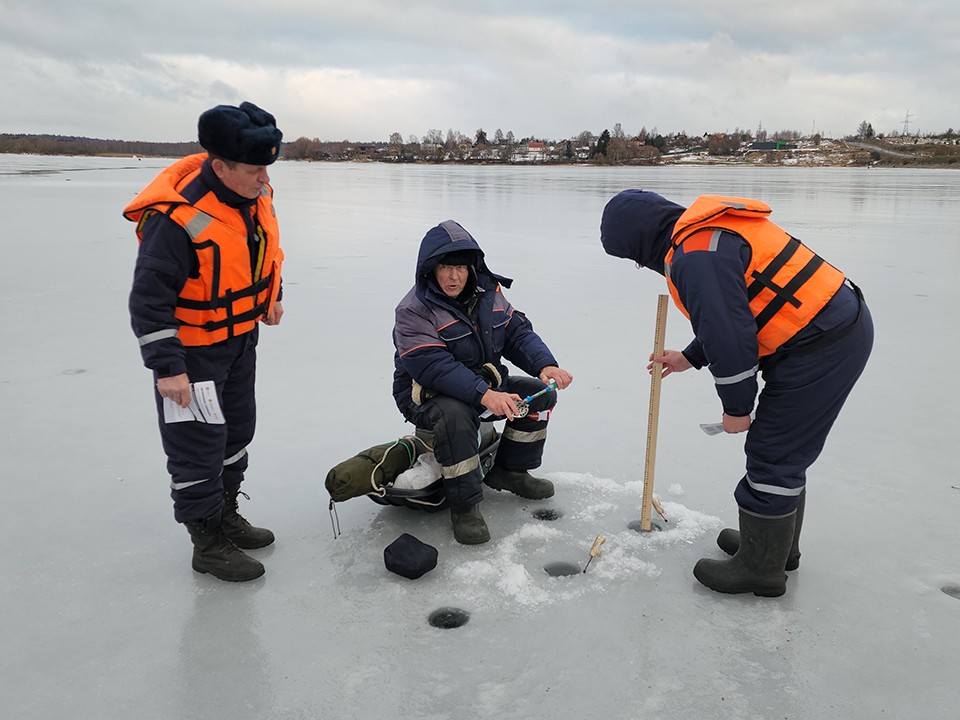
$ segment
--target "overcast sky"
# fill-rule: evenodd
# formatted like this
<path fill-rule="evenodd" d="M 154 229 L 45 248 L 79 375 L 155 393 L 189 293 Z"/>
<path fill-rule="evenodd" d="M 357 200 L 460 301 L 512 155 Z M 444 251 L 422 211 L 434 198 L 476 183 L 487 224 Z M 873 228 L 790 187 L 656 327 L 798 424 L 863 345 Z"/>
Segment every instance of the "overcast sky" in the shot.
<path fill-rule="evenodd" d="M 325 140 L 386 140 L 392 132 L 421 137 L 431 129 L 458 130 L 472 137 L 477 129 L 559 140 L 589 130 L 597 134 L 619 122 L 628 135 L 642 129 L 695 134 L 736 129 L 794 130 L 837 137 L 855 132 L 861 121 L 869 121 L 877 132 L 904 131 L 927 133 L 960 128 L 960 4 L 955 0 L 661 0 L 469 0 L 230 0 L 168 0 L 160 4 L 125 0 L 0 0 L 0 132 L 48 133 L 134 140 L 193 141 L 198 114 L 212 105 L 250 100 L 274 113 L 287 141 L 303 136 Z"/>

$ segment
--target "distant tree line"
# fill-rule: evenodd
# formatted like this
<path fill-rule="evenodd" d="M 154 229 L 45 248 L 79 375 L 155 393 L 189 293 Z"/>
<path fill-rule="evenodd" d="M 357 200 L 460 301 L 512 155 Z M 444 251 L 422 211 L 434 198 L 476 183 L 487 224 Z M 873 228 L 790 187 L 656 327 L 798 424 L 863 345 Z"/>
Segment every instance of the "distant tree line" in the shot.
<path fill-rule="evenodd" d="M 165 143 L 161 142 L 106 140 L 83 137 L 52 135 L 0 134 L 0 153 L 56 155 L 99 155 L 180 157 L 203 151 L 198 142 Z"/>
<path fill-rule="evenodd" d="M 664 134 L 644 127 L 634 135 L 626 133 L 619 122 L 611 129 L 604 129 L 598 136 L 588 130 L 560 140 L 532 137 L 517 138 L 512 131 L 497 130 L 491 135 L 481 127 L 471 136 L 454 129 L 431 129 L 421 137 L 411 134 L 405 139 L 400 132 L 392 132 L 386 141 L 355 142 L 350 140 L 330 141 L 301 137 L 284 143 L 281 153 L 283 159 L 317 161 L 371 161 L 401 163 L 507 163 L 629 165 L 652 165 L 660 163 L 666 155 L 703 154 L 725 160 L 752 150 L 775 151 L 796 149 L 796 143 L 805 141 L 817 147 L 823 139 L 819 133 L 807 137 L 795 130 L 768 131 L 760 127 L 753 131 L 736 128 L 731 132 L 706 132 L 689 136 L 685 131 Z M 159 142 L 110 140 L 54 135 L 0 134 L 0 153 L 56 155 L 102 155 L 178 157 L 203 151 L 197 142 L 164 143 Z M 901 149 L 905 141 L 917 146 L 911 158 L 901 157 L 899 162 L 950 164 L 957 162 L 958 136 L 952 128 L 939 135 L 875 134 L 872 124 L 864 120 L 846 141 L 895 142 Z M 863 163 L 878 162 L 878 154 L 869 155 L 864 151 Z M 885 164 L 895 155 L 886 152 L 882 158 Z"/>

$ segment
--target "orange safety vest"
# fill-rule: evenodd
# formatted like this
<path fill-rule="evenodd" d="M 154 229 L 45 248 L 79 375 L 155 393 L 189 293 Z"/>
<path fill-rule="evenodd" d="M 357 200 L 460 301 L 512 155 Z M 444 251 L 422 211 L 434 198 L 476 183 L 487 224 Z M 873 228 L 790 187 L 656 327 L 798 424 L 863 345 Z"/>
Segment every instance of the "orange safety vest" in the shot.
<path fill-rule="evenodd" d="M 123 211 L 124 217 L 137 223 L 136 235 L 141 241 L 144 223 L 153 213 L 162 212 L 183 228 L 190 237 L 199 262 L 199 278 L 188 278 L 178 298 L 175 316 L 180 323 L 177 335 L 184 346 L 201 346 L 213 344 L 250 331 L 272 308 L 279 293 L 283 253 L 279 246 L 279 228 L 272 202 L 272 189 L 267 185 L 255 204 L 255 221 L 261 236 L 260 253 L 252 270 L 246 223 L 238 211 L 220 202 L 212 191 L 191 205 L 179 192 L 198 176 L 206 154 L 195 154 L 183 158 L 159 174 Z"/>
<path fill-rule="evenodd" d="M 760 357 L 770 355 L 809 324 L 840 288 L 845 279 L 843 273 L 829 264 L 800 242 L 768 219 L 772 209 L 767 204 L 759 200 L 703 194 L 680 217 L 675 226 L 665 261 L 667 283 L 675 304 L 689 318 L 669 273 L 674 251 L 683 244 L 685 252 L 696 250 L 711 250 L 721 231 L 730 231 L 742 237 L 751 246 L 752 254 L 745 276 L 750 307 L 756 321 Z"/>

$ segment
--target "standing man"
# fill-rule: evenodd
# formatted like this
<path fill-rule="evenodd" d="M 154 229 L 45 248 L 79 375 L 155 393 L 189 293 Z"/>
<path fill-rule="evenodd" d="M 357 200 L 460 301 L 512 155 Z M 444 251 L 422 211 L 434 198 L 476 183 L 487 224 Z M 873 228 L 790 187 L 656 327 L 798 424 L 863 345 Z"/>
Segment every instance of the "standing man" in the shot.
<path fill-rule="evenodd" d="M 175 520 L 185 525 L 193 541 L 192 569 L 229 581 L 248 581 L 264 575 L 264 566 L 242 550 L 265 547 L 275 541 L 272 531 L 252 526 L 238 513 L 238 496 L 248 462 L 247 447 L 254 435 L 256 416 L 254 389 L 259 322 L 276 326 L 284 313 L 280 302 L 282 254 L 267 167 L 278 158 L 282 135 L 272 115 L 248 101 L 236 106 L 220 105 L 204 112 L 198 122 L 199 143 L 208 153 L 186 156 L 163 171 L 124 209 L 123 216 L 137 224 L 136 233 L 140 243 L 129 304 L 132 328 L 138 339 L 145 366 L 153 371 L 160 432 L 171 481 Z M 174 422 L 175 410 L 190 406 L 195 384 L 206 383 L 212 397 L 204 417 Z"/>
<path fill-rule="evenodd" d="M 561 390 L 573 382 L 573 375 L 561 368 L 528 319 L 508 303 L 500 288 L 509 287 L 513 281 L 490 272 L 485 263 L 484 254 L 475 239 L 459 224 L 450 219 L 429 230 L 421 241 L 414 285 L 397 307 L 393 337 L 396 350 L 393 395 L 402 414 L 419 428 L 433 433 L 433 449 L 442 473 L 456 540 L 464 545 L 486 543 L 491 537 L 479 507 L 483 484 L 530 499 L 546 499 L 555 493 L 551 482 L 528 473 L 541 464 L 550 413 L 556 402 L 556 392 L 549 392 L 529 402 L 529 414 L 518 416 L 518 401 L 543 389 L 552 379 Z M 479 432 L 482 414 L 485 420 L 507 420 L 492 469 L 484 478 L 479 456 Z M 501 361 L 505 358 L 532 377 L 512 377 Z"/>
<path fill-rule="evenodd" d="M 696 337 L 683 351 L 670 350 L 649 359 L 663 364 L 663 376 L 709 365 L 723 409 L 722 426 L 727 433 L 745 432 L 746 473 L 735 489 L 740 531 L 723 530 L 717 542 L 732 558 L 725 561 L 701 559 L 694 568 L 695 578 L 714 591 L 776 597 L 786 592 L 786 571 L 798 568 L 800 555 L 799 540 L 805 500 L 806 470 L 817 459 L 847 397 L 865 367 L 873 342 L 873 322 L 860 290 L 839 271 L 769 220 L 770 206 L 758 200 L 710 195 L 701 196 L 687 209 L 651 192 L 625 189 L 606 204 L 601 221 L 601 241 L 606 252 L 664 275 L 675 303 L 690 320 Z M 757 402 L 758 373 L 762 373 L 764 385 Z"/>

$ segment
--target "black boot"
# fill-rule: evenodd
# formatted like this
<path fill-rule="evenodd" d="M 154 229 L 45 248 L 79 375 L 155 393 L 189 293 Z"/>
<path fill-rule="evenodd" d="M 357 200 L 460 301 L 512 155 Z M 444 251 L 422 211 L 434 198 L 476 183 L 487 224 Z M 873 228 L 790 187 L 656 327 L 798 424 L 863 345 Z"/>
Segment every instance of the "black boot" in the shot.
<path fill-rule="evenodd" d="M 792 571 L 798 569 L 801 554 L 799 548 L 799 542 L 802 526 L 804 513 L 806 492 L 804 488 L 799 497 L 799 501 L 796 510 L 796 522 L 792 546 L 788 555 L 785 566 L 785 571 Z M 717 543 L 721 550 L 730 555 L 736 554 L 740 543 L 740 532 L 729 527 L 721 531 L 717 539 Z"/>
<path fill-rule="evenodd" d="M 275 542 L 275 536 L 270 530 L 253 526 L 238 512 L 238 495 L 242 495 L 249 500 L 248 496 L 237 488 L 233 489 L 225 488 L 224 494 L 225 502 L 223 509 L 222 526 L 225 534 L 238 547 L 242 549 L 253 549 L 265 547 Z"/>
<path fill-rule="evenodd" d="M 775 517 L 759 516 L 741 509 L 739 513 L 740 537 L 741 541 L 737 553 L 728 560 L 701 559 L 695 565 L 694 574 L 698 581 L 707 587 L 718 592 L 737 594 L 750 592 L 763 597 L 776 597 L 785 593 L 787 577 L 784 572 L 785 563 L 793 540 L 796 512 L 792 512 L 785 516 Z"/>
<path fill-rule="evenodd" d="M 221 580 L 236 582 L 253 580 L 263 575 L 265 570 L 262 564 L 244 553 L 226 536 L 222 523 L 222 513 L 219 511 L 205 520 L 185 523 L 194 545 L 192 568 L 199 573 L 209 573 Z"/>
<path fill-rule="evenodd" d="M 490 533 L 480 511 L 478 503 L 461 512 L 451 509 L 451 515 L 455 539 L 462 544 L 472 545 L 485 543 L 490 540 Z"/>
<path fill-rule="evenodd" d="M 545 479 L 535 477 L 526 471 L 509 471 L 495 464 L 482 482 L 488 486 L 498 491 L 505 490 L 524 498 L 536 500 L 552 497 L 555 491 L 553 483 Z"/>

